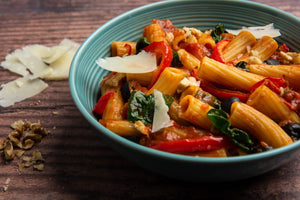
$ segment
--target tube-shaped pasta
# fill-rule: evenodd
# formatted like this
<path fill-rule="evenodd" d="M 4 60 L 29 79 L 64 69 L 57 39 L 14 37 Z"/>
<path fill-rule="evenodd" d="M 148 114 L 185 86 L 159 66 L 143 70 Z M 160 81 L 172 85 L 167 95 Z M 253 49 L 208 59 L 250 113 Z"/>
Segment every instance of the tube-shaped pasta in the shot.
<path fill-rule="evenodd" d="M 274 54 L 278 47 L 278 45 L 276 41 L 271 37 L 269 36 L 263 36 L 253 47 L 251 50 L 254 55 L 262 61 L 264 61 L 271 57 L 270 56 Z"/>
<path fill-rule="evenodd" d="M 186 73 L 185 71 L 180 69 L 171 67 L 168 67 L 164 69 L 164 70 L 161 74 L 156 82 L 150 89 L 147 93 L 148 94 L 150 94 L 154 92 L 154 89 L 156 89 L 163 93 L 163 94 L 167 94 L 173 96 L 177 89 L 177 86 L 181 80 L 185 77 Z"/>
<path fill-rule="evenodd" d="M 180 106 L 178 102 L 177 101 L 173 101 L 173 102 L 169 108 L 168 115 L 169 113 L 170 118 L 179 124 L 186 125 L 190 125 L 190 123 L 185 120 L 180 118 L 179 115 Z"/>
<path fill-rule="evenodd" d="M 196 86 L 190 85 L 192 86 L 188 86 L 181 94 L 180 99 L 181 101 L 185 96 L 190 95 L 194 96 L 198 93 L 196 92 L 199 92 L 200 88 Z"/>
<path fill-rule="evenodd" d="M 143 134 L 137 130 L 132 122 L 125 120 L 106 120 L 101 119 L 99 122 L 108 129 L 113 132 L 121 136 L 140 136 Z"/>
<path fill-rule="evenodd" d="M 131 80 L 135 80 L 141 84 L 142 86 L 146 86 L 150 84 L 151 80 L 152 80 L 153 72 L 149 72 L 145 73 L 141 73 L 137 74 L 133 73 L 127 73 L 126 76 L 127 81 Z"/>
<path fill-rule="evenodd" d="M 251 73 L 253 73 L 268 77 L 278 77 L 283 78 L 289 82 L 289 86 L 294 89 L 299 91 L 300 87 L 300 65 L 274 65 L 260 64 L 258 65 L 248 65 L 248 69 L 249 69 Z"/>
<path fill-rule="evenodd" d="M 256 39 L 254 35 L 248 31 L 244 30 L 242 30 L 225 48 L 223 52 L 223 55 L 225 62 L 228 62 L 236 58 L 240 55 L 244 54 L 247 50 L 247 48 L 251 47 L 256 43 Z"/>
<path fill-rule="evenodd" d="M 259 111 L 263 113 L 272 119 L 281 121 L 282 120 L 291 120 L 291 121 L 300 123 L 300 118 L 297 114 L 297 113 L 289 109 L 279 96 L 270 89 L 264 85 L 262 85 L 256 89 L 249 97 L 246 103 L 250 106 L 253 107 Z"/>
<path fill-rule="evenodd" d="M 163 41 L 167 42 L 165 38 L 165 33 L 159 24 L 151 24 L 147 26 L 144 29 L 143 36 L 147 38 L 147 39 L 150 43 L 155 42 Z"/>
<path fill-rule="evenodd" d="M 185 68 L 192 71 L 193 70 L 196 68 L 197 69 L 199 68 L 200 64 L 200 60 L 199 60 L 194 56 L 185 50 L 183 49 L 179 49 L 177 52 L 179 56 L 180 60 L 184 67 Z"/>
<path fill-rule="evenodd" d="M 257 82 L 263 79 L 264 77 L 262 76 L 247 72 L 243 70 L 237 68 L 233 66 L 224 64 L 214 60 L 207 57 L 204 57 L 201 63 L 200 67 L 198 71 L 198 77 L 201 78 L 205 79 L 214 83 L 215 83 L 232 88 L 237 88 L 235 89 L 246 91 L 250 91 L 251 87 Z"/>
<path fill-rule="evenodd" d="M 291 138 L 287 135 L 283 129 L 271 119 L 262 113 L 258 111 L 254 108 L 246 104 L 238 102 L 232 104 L 231 110 L 231 114 L 229 118 L 232 126 L 238 128 L 247 132 L 254 137 L 260 141 L 264 141 L 269 145 L 275 148 L 278 148 L 289 144 L 293 142 Z"/>
<path fill-rule="evenodd" d="M 172 44 L 172 48 L 176 51 L 178 51 L 180 48 L 179 44 L 181 43 L 179 42 L 184 42 L 185 40 L 185 36 L 183 32 L 177 32 L 175 33 L 174 34 L 174 38 Z"/>
<path fill-rule="evenodd" d="M 111 52 L 112 56 L 117 56 L 124 57 L 122 56 L 132 55 L 136 54 L 136 42 L 119 41 L 114 41 L 111 46 Z"/>
<path fill-rule="evenodd" d="M 124 118 L 123 115 L 124 102 L 122 97 L 121 94 L 120 90 L 116 90 L 114 94 L 109 100 L 102 115 L 102 119 L 107 120 L 121 120 Z"/>
<path fill-rule="evenodd" d="M 190 95 L 187 95 L 181 100 L 179 104 L 180 104 L 179 117 L 186 120 L 195 125 L 210 131 L 211 126 L 212 126 L 211 122 L 206 115 L 209 110 L 213 108 L 208 104 L 201 101 Z"/>

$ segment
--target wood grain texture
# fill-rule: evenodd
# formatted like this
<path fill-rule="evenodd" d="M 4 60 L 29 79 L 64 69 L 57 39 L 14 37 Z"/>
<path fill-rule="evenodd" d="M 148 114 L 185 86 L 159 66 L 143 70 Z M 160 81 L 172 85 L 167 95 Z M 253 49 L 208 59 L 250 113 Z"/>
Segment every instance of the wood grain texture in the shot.
<path fill-rule="evenodd" d="M 99 199 L 103 200 L 120 199 L 164 199 L 168 200 L 177 199 L 300 199 L 300 157 L 278 169 L 261 176 L 237 182 L 210 184 L 182 182 L 166 178 L 143 169 L 122 157 L 107 146 L 97 135 L 77 110 L 71 97 L 67 81 L 52 81 L 46 90 L 38 95 L 7 108 L 0 107 L 0 141 L 10 133 L 10 123 L 20 119 L 35 122 L 40 121 L 51 133 L 47 136 L 36 146 L 25 155 L 29 155 L 33 150 L 39 150 L 43 155 L 46 161 L 44 171 L 40 172 L 28 168 L 19 173 L 17 164 L 20 160 L 15 160 L 7 163 L 0 157 L 0 200 L 15 199 Z M 107 21 L 120 14 L 131 9 L 157 1 L 157 0 L 66 0 L 0 0 L 0 61 L 4 60 L 6 55 L 16 49 L 31 44 L 56 45 L 64 38 L 68 38 L 80 43 L 96 29 Z M 300 7 L 299 0 L 257 0 L 255 1 L 279 8 L 300 17 Z M 18 77 L 0 67 L 0 85 Z M 8 191 L 3 192 L 2 188 L 9 177 Z"/>

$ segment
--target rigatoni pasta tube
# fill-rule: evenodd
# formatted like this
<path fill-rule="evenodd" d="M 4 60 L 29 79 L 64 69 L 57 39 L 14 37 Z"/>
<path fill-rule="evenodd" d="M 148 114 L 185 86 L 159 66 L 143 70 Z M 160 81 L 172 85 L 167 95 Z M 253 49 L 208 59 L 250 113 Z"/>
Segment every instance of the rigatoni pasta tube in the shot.
<path fill-rule="evenodd" d="M 233 66 L 224 64 L 207 57 L 204 57 L 201 63 L 200 67 L 198 71 L 198 77 L 201 78 L 205 79 L 214 83 L 216 83 L 231 88 L 235 88 L 239 90 L 246 91 L 250 91 L 251 87 L 257 82 L 263 79 L 264 77 L 262 76 L 247 72 L 243 70 L 237 68 Z"/>
<path fill-rule="evenodd" d="M 142 86 L 146 86 L 150 84 L 152 79 L 153 73 L 154 72 L 149 72 L 145 73 L 137 73 L 139 74 L 133 73 L 127 73 L 126 76 L 127 81 L 131 80 L 135 80 L 141 84 Z"/>
<path fill-rule="evenodd" d="M 194 56 L 185 50 L 183 49 L 181 49 L 176 52 L 178 53 L 181 63 L 183 64 L 184 68 L 191 70 L 191 71 L 195 69 L 195 68 L 198 69 L 200 65 L 200 60 L 199 60 Z"/>
<path fill-rule="evenodd" d="M 264 141 L 269 145 L 275 148 L 277 148 L 293 143 L 292 139 L 288 136 L 282 128 L 271 119 L 262 113 L 258 111 L 250 106 L 246 104 L 238 102 L 232 104 L 231 110 L 231 114 L 229 120 L 232 126 L 238 128 L 247 132 L 255 138 L 260 141 Z"/>
<path fill-rule="evenodd" d="M 264 61 L 268 59 L 272 55 L 275 53 L 278 47 L 278 45 L 276 41 L 272 38 L 269 36 L 263 36 L 253 47 L 251 50 L 254 55 L 254 56 L 258 57 L 261 61 Z"/>
<path fill-rule="evenodd" d="M 124 118 L 123 115 L 124 102 L 122 97 L 121 94 L 120 90 L 118 90 L 114 92 L 114 94 L 109 100 L 102 115 L 102 119 L 107 120 L 121 120 Z"/>
<path fill-rule="evenodd" d="M 208 104 L 201 101 L 190 95 L 186 95 L 180 102 L 180 108 L 178 116 L 181 118 L 186 120 L 195 125 L 210 131 L 211 126 L 212 126 L 211 122 L 206 115 L 209 110 L 213 108 Z"/>
<path fill-rule="evenodd" d="M 252 74 L 253 73 L 258 74 L 267 77 L 278 77 L 283 78 L 289 82 L 289 86 L 294 89 L 299 91 L 300 87 L 300 65 L 274 65 L 260 64 L 258 65 L 248 65 L 248 68 Z"/>
<path fill-rule="evenodd" d="M 155 91 L 153 90 L 156 89 L 163 93 L 163 94 L 167 94 L 173 96 L 175 93 L 177 89 L 177 86 L 181 80 L 185 77 L 186 73 L 186 72 L 180 69 L 175 68 L 171 67 L 166 67 L 159 77 L 155 84 L 153 85 L 147 93 L 147 94 L 151 94 Z"/>
<path fill-rule="evenodd" d="M 244 30 L 243 30 L 231 41 L 229 43 L 224 49 L 223 52 L 223 57 L 225 61 L 226 62 L 230 61 L 247 52 L 247 48 L 251 47 L 256 43 L 256 39 L 254 35 L 248 31 Z"/>
<path fill-rule="evenodd" d="M 124 57 L 122 56 L 132 55 L 136 54 L 136 42 L 119 41 L 114 41 L 111 46 L 111 52 L 112 56 L 117 56 Z"/>
<path fill-rule="evenodd" d="M 126 120 L 104 120 L 103 119 L 99 120 L 99 122 L 108 129 L 113 132 L 121 136 L 140 136 L 142 135 L 135 127 L 133 123 Z"/>
<path fill-rule="evenodd" d="M 291 121 L 300 123 L 300 118 L 297 114 L 297 113 L 289 109 L 279 96 L 266 86 L 264 85 L 259 86 L 261 87 L 256 88 L 256 89 L 249 97 L 246 103 L 250 106 L 253 107 L 259 111 L 263 113 L 272 119 L 281 121 L 284 120 L 291 120 Z"/>
<path fill-rule="evenodd" d="M 154 42 L 165 41 L 166 43 L 165 34 L 165 33 L 159 24 L 151 24 L 147 26 L 144 29 L 143 36 L 147 38 L 147 39 L 150 43 Z"/>

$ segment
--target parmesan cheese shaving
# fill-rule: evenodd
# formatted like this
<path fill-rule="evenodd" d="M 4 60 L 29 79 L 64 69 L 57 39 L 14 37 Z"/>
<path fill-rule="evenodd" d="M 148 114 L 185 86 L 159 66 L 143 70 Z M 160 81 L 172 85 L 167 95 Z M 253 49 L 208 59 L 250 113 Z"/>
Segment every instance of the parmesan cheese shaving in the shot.
<path fill-rule="evenodd" d="M 240 31 L 245 30 L 249 31 L 250 32 L 258 39 L 259 39 L 263 36 L 269 36 L 273 38 L 276 37 L 281 36 L 280 30 L 274 28 L 274 24 L 272 23 L 265 26 L 249 27 L 242 27 L 241 29 L 235 30 L 230 29 L 226 29 L 226 31 L 235 35 L 237 35 Z"/>
<path fill-rule="evenodd" d="M 44 90 L 48 85 L 39 78 L 50 80 L 60 80 L 68 78 L 70 66 L 74 56 L 79 47 L 79 44 L 68 39 L 63 39 L 59 45 L 51 47 L 36 44 L 34 45 L 29 45 L 17 50 L 6 56 L 5 61 L 1 62 L 2 67 L 22 76 L 24 77 L 3 85 L 0 91 L 0 106 L 6 107 L 12 105 L 16 102 L 18 102 L 35 95 Z"/>
<path fill-rule="evenodd" d="M 26 76 L 30 73 L 27 70 L 25 65 L 20 62 L 17 56 L 13 53 L 12 54 L 8 54 L 5 59 L 6 60 L 2 62 L 1 65 L 4 68 L 10 70 L 10 71 L 22 76 Z"/>
<path fill-rule="evenodd" d="M 14 52 L 15 54 L 15 55 L 21 62 L 23 64 L 31 71 L 33 75 L 30 76 L 31 79 L 40 78 L 42 78 L 51 72 L 52 69 L 47 66 L 40 58 L 35 55 L 31 54 L 29 50 L 28 52 L 28 49 L 24 49 L 22 50 L 18 49 Z"/>
<path fill-rule="evenodd" d="M 111 71 L 125 73 L 144 73 L 153 71 L 157 68 L 156 61 L 156 57 L 150 53 L 144 52 L 146 51 L 141 51 L 139 54 L 135 55 L 128 56 L 122 57 L 108 57 L 104 59 L 103 58 L 99 58 L 96 62 L 99 66 L 106 70 Z"/>
<path fill-rule="evenodd" d="M 33 96 L 39 93 L 45 89 L 48 85 L 43 81 L 39 79 L 29 80 L 31 79 L 28 76 L 20 78 L 5 84 L 1 86 L 3 88 L 0 92 L 0 106 L 5 107 L 11 106 L 12 105 L 17 102 L 19 102 L 23 100 Z"/>
<path fill-rule="evenodd" d="M 165 102 L 164 97 L 163 99 L 163 94 L 159 91 L 155 89 L 153 94 L 154 94 L 155 105 L 153 121 L 152 126 L 152 133 L 158 131 L 163 128 L 168 127 L 173 125 L 173 124 L 168 114 L 169 109 Z"/>

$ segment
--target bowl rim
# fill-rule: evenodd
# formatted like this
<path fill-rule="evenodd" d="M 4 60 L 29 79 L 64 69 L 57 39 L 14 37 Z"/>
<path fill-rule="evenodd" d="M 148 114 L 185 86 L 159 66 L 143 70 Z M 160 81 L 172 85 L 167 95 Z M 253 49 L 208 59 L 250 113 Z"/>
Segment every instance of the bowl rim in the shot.
<path fill-rule="evenodd" d="M 166 0 L 164 1 L 156 2 L 145 5 L 132 9 L 121 14 L 111 19 L 102 25 L 98 28 L 89 36 L 85 40 L 81 45 L 76 53 L 74 57 L 70 68 L 69 77 L 69 84 L 71 95 L 75 104 L 81 113 L 90 124 L 96 129 L 101 132 L 104 136 L 109 138 L 115 142 L 118 142 L 127 147 L 133 150 L 142 152 L 149 155 L 160 158 L 171 160 L 177 160 L 186 161 L 192 163 L 238 163 L 259 160 L 263 158 L 269 158 L 283 154 L 287 152 L 295 150 L 300 147 L 300 140 L 286 146 L 268 151 L 264 152 L 240 156 L 226 157 L 217 158 L 213 157 L 197 157 L 171 153 L 160 151 L 141 145 L 116 134 L 107 129 L 99 123 L 91 113 L 85 109 L 79 98 L 79 95 L 75 87 L 75 80 L 76 69 L 80 60 L 80 58 L 89 44 L 89 43 L 93 41 L 95 36 L 99 34 L 103 30 L 107 28 L 118 21 L 129 15 L 133 15 L 137 13 L 148 9 L 152 9 L 159 6 L 171 3 L 201 2 L 213 2 L 209 0 Z M 226 3 L 237 3 L 245 5 L 257 6 L 258 8 L 269 11 L 273 13 L 279 13 L 280 15 L 295 21 L 299 23 L 300 19 L 297 17 L 291 14 L 274 7 L 257 2 L 240 0 L 227 0 Z M 224 2 L 224 0 L 212 0 L 218 2 Z"/>

